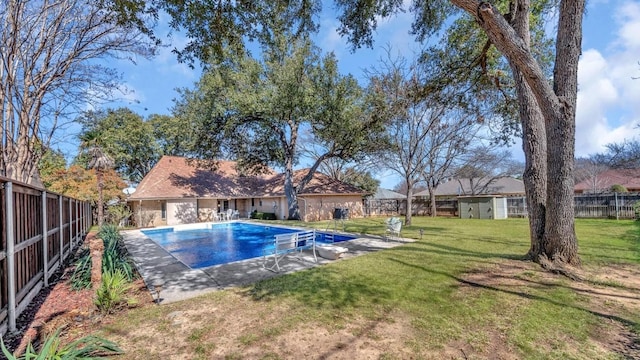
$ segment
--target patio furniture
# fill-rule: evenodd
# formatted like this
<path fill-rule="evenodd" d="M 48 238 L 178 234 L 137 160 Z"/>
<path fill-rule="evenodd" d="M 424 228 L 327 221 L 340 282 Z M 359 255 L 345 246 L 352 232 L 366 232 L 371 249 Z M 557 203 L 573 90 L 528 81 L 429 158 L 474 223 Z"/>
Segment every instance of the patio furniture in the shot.
<path fill-rule="evenodd" d="M 344 253 L 348 252 L 348 248 L 331 245 L 320 245 L 315 247 L 319 256 L 323 258 L 331 260 L 336 260 L 341 257 Z"/>
<path fill-rule="evenodd" d="M 280 263 L 287 255 L 298 255 L 298 259 L 303 260 L 300 256 L 303 250 L 311 249 L 313 256 L 313 261 L 317 263 L 315 235 L 315 229 L 313 230 L 275 235 L 273 241 L 270 241 L 269 245 L 273 243 L 273 248 L 265 249 L 263 256 L 263 268 L 275 272 L 280 272 L 281 268 Z M 273 265 L 269 267 L 266 266 L 271 257 L 273 261 Z"/>
<path fill-rule="evenodd" d="M 401 229 L 402 225 L 402 221 L 399 218 L 395 217 L 391 217 L 385 221 L 386 225 L 385 236 L 385 238 L 390 239 L 394 237 L 399 238 L 400 236 Z"/>

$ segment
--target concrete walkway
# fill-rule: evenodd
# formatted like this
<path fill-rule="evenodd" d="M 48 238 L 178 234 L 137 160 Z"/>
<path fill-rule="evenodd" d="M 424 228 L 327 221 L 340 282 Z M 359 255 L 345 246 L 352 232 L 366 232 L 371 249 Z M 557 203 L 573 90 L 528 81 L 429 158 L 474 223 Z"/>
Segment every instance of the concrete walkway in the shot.
<path fill-rule="evenodd" d="M 326 264 L 332 261 L 343 261 L 353 257 L 376 251 L 390 248 L 414 241 L 410 239 L 400 239 L 388 240 L 370 237 L 341 242 L 335 245 L 349 249 L 339 260 L 329 260 L 318 257 L 318 262 L 314 264 L 312 255 L 310 251 L 305 251 L 300 259 L 293 256 L 288 256 L 280 263 L 282 270 L 278 273 L 263 269 L 263 258 L 257 258 L 199 269 L 191 269 L 138 230 L 121 231 L 125 245 L 145 283 L 153 293 L 153 284 L 158 282 L 162 283 L 162 289 L 160 293 L 160 303 L 169 303 L 194 297 L 204 293 L 231 287 L 247 285 L 276 276 Z"/>

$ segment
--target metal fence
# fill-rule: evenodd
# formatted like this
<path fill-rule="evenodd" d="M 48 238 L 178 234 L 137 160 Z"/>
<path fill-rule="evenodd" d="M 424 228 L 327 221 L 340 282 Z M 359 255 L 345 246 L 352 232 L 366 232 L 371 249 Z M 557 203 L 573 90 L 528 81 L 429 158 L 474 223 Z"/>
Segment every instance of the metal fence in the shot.
<path fill-rule="evenodd" d="M 599 194 L 575 194 L 574 199 L 575 218 L 602 218 L 631 219 L 635 218 L 634 204 L 640 200 L 640 193 L 603 193 Z M 526 201 L 524 197 L 507 198 L 508 214 L 509 217 L 527 217 Z"/>
<path fill-rule="evenodd" d="M 599 194 L 578 194 L 574 196 L 576 218 L 602 218 L 631 219 L 635 218 L 634 204 L 640 201 L 640 193 L 603 193 Z M 406 200 L 376 200 L 365 203 L 366 215 L 406 215 Z M 528 217 L 525 197 L 507 197 L 507 204 L 508 217 Z M 436 206 L 437 216 L 454 217 L 458 216 L 458 205 L 456 199 L 436 200 Z M 413 215 L 422 216 L 430 216 L 429 200 L 414 199 L 412 203 Z"/>
<path fill-rule="evenodd" d="M 2 235 L 0 246 L 0 333 L 16 330 L 16 319 L 39 292 L 42 288 L 47 286 L 51 275 L 60 267 L 85 236 L 92 222 L 91 204 L 42 190 L 35 187 L 0 177 L 0 228 Z"/>

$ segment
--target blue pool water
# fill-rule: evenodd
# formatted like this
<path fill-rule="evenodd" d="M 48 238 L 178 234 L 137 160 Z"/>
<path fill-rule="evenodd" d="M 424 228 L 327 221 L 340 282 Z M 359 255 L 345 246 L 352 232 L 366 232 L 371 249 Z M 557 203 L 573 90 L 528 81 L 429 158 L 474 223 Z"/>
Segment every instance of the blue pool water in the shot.
<path fill-rule="evenodd" d="M 171 228 L 144 230 L 142 232 L 169 252 L 180 261 L 192 268 L 201 268 L 263 256 L 264 252 L 269 250 L 269 246 L 273 247 L 272 243 L 274 235 L 295 232 L 301 230 L 234 222 L 236 223 L 214 224 L 204 228 L 182 230 Z M 329 243 L 350 240 L 356 237 L 344 235 L 336 235 L 321 233 L 317 233 L 316 243 Z"/>

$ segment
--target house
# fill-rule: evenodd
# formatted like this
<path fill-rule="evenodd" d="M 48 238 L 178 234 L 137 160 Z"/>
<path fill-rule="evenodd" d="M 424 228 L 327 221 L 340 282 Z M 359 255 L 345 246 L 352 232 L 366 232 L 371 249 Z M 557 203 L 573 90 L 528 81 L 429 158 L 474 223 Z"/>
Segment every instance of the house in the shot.
<path fill-rule="evenodd" d="M 574 190 L 575 194 L 581 194 L 610 192 L 613 185 L 620 185 L 626 188 L 630 192 L 640 192 L 640 169 L 610 169 L 589 177 L 575 185 Z"/>
<path fill-rule="evenodd" d="M 237 171 L 236 162 L 230 161 L 219 161 L 215 170 L 200 167 L 196 162 L 178 156 L 164 156 L 144 178 L 128 200 L 133 213 L 133 221 L 140 227 L 181 224 L 212 220 L 214 212 L 219 213 L 230 209 L 238 211 L 241 217 L 248 217 L 252 211 L 272 213 L 279 219 L 288 218 L 288 207 L 284 189 L 284 174 L 279 174 L 270 169 L 261 175 L 245 175 Z M 365 193 L 360 189 L 317 172 L 298 197 L 301 218 L 306 221 L 313 221 L 331 219 L 336 208 L 349 208 L 349 215 L 355 217 L 363 216 L 362 198 Z M 294 172 L 294 185 L 298 183 L 307 172 L 306 168 Z"/>
<path fill-rule="evenodd" d="M 470 179 L 466 178 L 456 179 L 452 179 L 439 185 L 434 190 L 434 195 L 437 200 L 453 200 L 460 196 L 483 195 L 499 195 L 509 197 L 521 197 L 525 196 L 524 184 L 522 180 L 511 177 L 501 177 L 497 178 L 476 178 Z M 428 200 L 429 192 L 426 190 L 415 194 L 415 198 Z"/>

